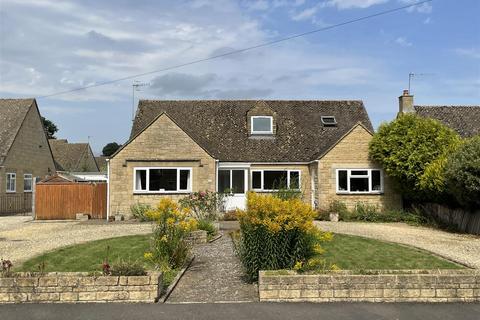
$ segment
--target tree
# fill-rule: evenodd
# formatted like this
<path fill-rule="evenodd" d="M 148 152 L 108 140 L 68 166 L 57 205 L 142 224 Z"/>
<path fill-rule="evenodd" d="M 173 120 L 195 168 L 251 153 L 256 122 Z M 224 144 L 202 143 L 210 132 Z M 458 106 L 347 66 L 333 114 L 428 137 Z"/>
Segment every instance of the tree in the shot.
<path fill-rule="evenodd" d="M 455 145 L 460 143 L 461 139 L 456 132 L 435 120 L 427 118 L 423 118 L 413 114 L 406 114 L 400 116 L 395 120 L 389 123 L 381 125 L 378 131 L 374 136 L 369 146 L 371 159 L 377 161 L 383 165 L 385 172 L 395 180 L 400 190 L 407 199 L 412 200 L 431 200 L 436 198 L 436 195 L 422 188 L 421 181 L 427 167 L 437 159 L 447 153 Z"/>
<path fill-rule="evenodd" d="M 480 208 L 480 135 L 468 140 L 455 152 L 449 156 L 445 168 L 445 176 L 446 184 L 449 190 L 460 204 L 466 207 L 476 208 Z"/>
<path fill-rule="evenodd" d="M 48 139 L 56 139 L 55 134 L 58 130 L 58 127 L 51 121 L 43 117 L 41 117 L 43 125 L 46 135 Z"/>
<path fill-rule="evenodd" d="M 116 151 L 122 146 L 115 142 L 110 142 L 112 143 L 109 143 L 103 147 L 102 152 L 103 156 L 110 156 L 116 152 Z"/>

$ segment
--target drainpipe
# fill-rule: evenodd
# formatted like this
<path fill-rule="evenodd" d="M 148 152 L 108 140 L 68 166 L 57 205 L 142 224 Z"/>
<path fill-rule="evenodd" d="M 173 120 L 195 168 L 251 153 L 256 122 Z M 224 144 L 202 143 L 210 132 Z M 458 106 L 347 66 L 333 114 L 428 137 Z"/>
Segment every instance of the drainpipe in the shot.
<path fill-rule="evenodd" d="M 213 191 L 218 192 L 218 172 L 219 160 L 217 159 L 215 159 L 215 180 L 214 182 L 215 186 L 215 190 Z"/>
<path fill-rule="evenodd" d="M 110 208 L 110 163 L 109 159 L 106 159 L 107 163 L 107 219 L 107 223 L 109 222 Z"/>

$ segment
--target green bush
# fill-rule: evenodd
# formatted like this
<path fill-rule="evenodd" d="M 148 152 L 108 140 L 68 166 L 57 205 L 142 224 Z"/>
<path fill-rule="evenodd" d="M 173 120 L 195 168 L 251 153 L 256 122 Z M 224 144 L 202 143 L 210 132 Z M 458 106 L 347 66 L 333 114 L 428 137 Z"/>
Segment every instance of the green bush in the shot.
<path fill-rule="evenodd" d="M 138 261 L 136 261 L 122 260 L 112 266 L 111 271 L 111 275 L 114 276 L 143 276 L 147 274 L 147 273 L 143 264 Z"/>
<path fill-rule="evenodd" d="M 469 139 L 466 143 L 459 147 L 457 151 L 452 154 L 448 159 L 445 168 L 445 178 L 448 188 L 460 204 L 466 207 L 475 208 L 480 207 L 480 135 L 476 136 L 476 137 Z"/>
<path fill-rule="evenodd" d="M 229 195 L 225 193 L 212 192 L 207 190 L 207 191 L 194 192 L 183 198 L 179 200 L 180 205 L 185 208 L 187 208 L 192 211 L 193 216 L 198 220 L 206 220 L 213 221 L 218 219 L 219 213 L 221 210 L 224 202 L 224 198 Z"/>
<path fill-rule="evenodd" d="M 425 173 L 426 169 L 430 164 L 443 155 L 447 154 L 454 146 L 459 144 L 461 139 L 456 132 L 437 121 L 432 119 L 419 117 L 413 114 L 406 114 L 400 116 L 395 120 L 387 124 L 382 124 L 370 143 L 369 149 L 371 159 L 379 162 L 389 176 L 394 178 L 399 189 L 407 199 L 425 201 L 439 198 L 437 195 L 430 190 L 441 189 L 441 186 L 428 186 L 428 190 L 424 190 L 426 186 L 421 184 L 422 177 Z"/>
<path fill-rule="evenodd" d="M 310 206 L 297 199 L 284 200 L 270 195 L 260 195 L 250 192 L 247 197 L 247 210 L 238 212 L 241 233 L 236 243 L 236 250 L 244 267 L 248 279 L 254 281 L 258 279 L 258 270 L 292 269 L 297 263 L 305 262 L 316 253 L 322 251 L 319 243 L 327 237 L 314 226 L 313 221 L 315 213 Z"/>
<path fill-rule="evenodd" d="M 328 214 L 333 213 L 337 213 L 339 216 L 339 220 L 342 221 L 349 221 L 351 217 L 351 213 L 348 209 L 346 204 L 344 202 L 337 200 L 335 200 L 330 203 L 328 211 Z"/>
<path fill-rule="evenodd" d="M 138 202 L 138 203 L 131 205 L 130 210 L 132 214 L 132 216 L 140 221 L 149 221 L 149 219 L 147 215 L 147 212 L 152 209 L 150 205 Z"/>
<path fill-rule="evenodd" d="M 211 237 L 216 235 L 217 234 L 217 230 L 216 228 L 211 221 L 205 220 L 199 220 L 198 223 L 198 229 L 206 231 L 208 236 Z"/>
<path fill-rule="evenodd" d="M 350 214 L 350 219 L 353 220 L 359 221 L 374 222 L 378 221 L 381 219 L 381 215 L 378 210 L 378 207 L 374 205 L 362 202 L 357 202 L 355 206 L 353 211 Z"/>

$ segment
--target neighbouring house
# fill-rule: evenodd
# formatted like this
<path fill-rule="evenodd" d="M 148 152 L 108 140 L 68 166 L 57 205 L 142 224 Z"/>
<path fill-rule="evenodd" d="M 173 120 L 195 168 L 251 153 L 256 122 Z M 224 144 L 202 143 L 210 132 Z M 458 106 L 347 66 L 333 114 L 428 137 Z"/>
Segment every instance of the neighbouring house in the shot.
<path fill-rule="evenodd" d="M 0 99 L 0 213 L 8 213 L 29 212 L 32 208 L 32 192 L 36 181 L 55 173 L 55 165 L 43 125 L 37 104 L 35 99 Z"/>
<path fill-rule="evenodd" d="M 352 207 L 358 202 L 366 202 L 376 205 L 381 209 L 401 207 L 401 196 L 394 191 L 389 178 L 385 176 L 380 166 L 369 160 L 368 145 L 374 131 L 362 101 L 255 101 L 251 100 L 199 101 L 159 101 L 141 100 L 129 139 L 109 160 L 109 213 L 129 215 L 130 206 L 138 202 L 154 205 L 163 197 L 178 199 L 193 191 L 208 190 L 224 191 L 228 189 L 234 194 L 227 200 L 227 209 L 244 208 L 248 190 L 264 193 L 272 192 L 282 184 L 287 187 L 301 190 L 305 201 L 319 208 L 328 208 L 332 201 L 339 200 Z"/>
<path fill-rule="evenodd" d="M 404 90 L 403 94 L 399 98 L 399 114 L 408 113 L 414 113 L 422 117 L 435 119 L 439 121 L 457 132 L 461 137 L 466 138 L 475 136 L 480 134 L 480 106 L 420 106 L 414 105 L 414 96 L 410 94 L 408 90 Z"/>
<path fill-rule="evenodd" d="M 56 170 L 63 172 L 99 172 L 99 169 L 93 153 L 89 144 L 90 143 L 70 143 L 65 139 L 49 139 L 50 145 L 55 162 Z"/>
<path fill-rule="evenodd" d="M 104 156 L 96 156 L 95 159 L 100 172 L 107 172 L 107 163 L 108 157 Z"/>

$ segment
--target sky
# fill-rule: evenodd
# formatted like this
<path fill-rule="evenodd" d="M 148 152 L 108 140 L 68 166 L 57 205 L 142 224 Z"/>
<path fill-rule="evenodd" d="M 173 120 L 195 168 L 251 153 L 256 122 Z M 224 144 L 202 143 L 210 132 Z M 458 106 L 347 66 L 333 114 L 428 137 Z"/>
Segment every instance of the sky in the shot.
<path fill-rule="evenodd" d="M 140 99 L 270 99 L 363 100 L 374 126 L 394 118 L 398 109 L 398 97 L 408 86 L 409 73 L 414 73 L 411 89 L 417 105 L 480 105 L 480 0 L 437 0 L 412 8 L 254 50 L 108 85 L 45 98 L 40 97 L 62 91 L 165 68 L 328 26 L 412 3 L 416 0 L 325 0 L 319 1 L 297 0 L 191 0 L 163 1 L 130 0 L 86 0 L 70 1 L 48 0 L 0 0 L 0 98 L 36 97 L 42 115 L 56 123 L 59 128 L 57 138 L 66 138 L 71 142 L 90 142 L 96 155 L 109 142 L 125 143 L 130 133 L 132 120 L 132 85 L 135 81 L 144 84 L 135 94 L 135 106 Z"/>

